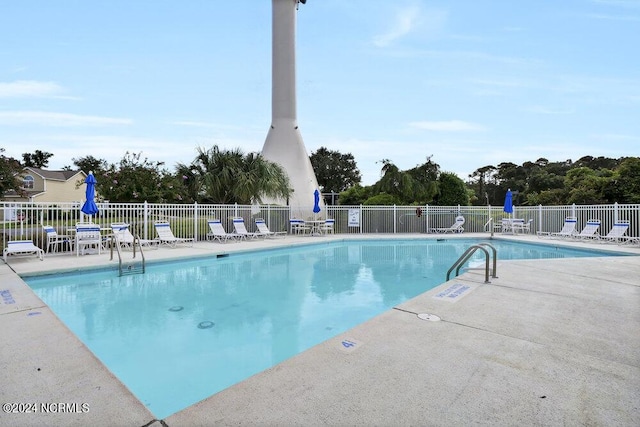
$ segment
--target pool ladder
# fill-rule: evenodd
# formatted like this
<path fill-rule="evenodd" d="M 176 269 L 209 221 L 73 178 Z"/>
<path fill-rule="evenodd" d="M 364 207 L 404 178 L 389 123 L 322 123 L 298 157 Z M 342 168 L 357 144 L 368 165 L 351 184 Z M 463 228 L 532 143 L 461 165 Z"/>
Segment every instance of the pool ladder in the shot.
<path fill-rule="evenodd" d="M 119 276 L 130 274 L 144 274 L 146 269 L 146 265 L 144 253 L 141 244 L 140 246 L 139 236 L 135 235 L 132 245 L 133 255 L 133 261 L 123 263 L 121 245 L 119 240 L 114 236 L 111 237 L 111 260 L 113 260 L 113 250 L 115 246 L 119 260 L 118 268 L 119 270 Z M 136 248 L 140 250 L 141 260 L 138 262 L 135 261 L 136 255 Z"/>
<path fill-rule="evenodd" d="M 449 281 L 451 272 L 455 269 L 455 276 L 458 276 L 459 272 L 462 267 L 471 257 L 477 250 L 483 251 L 485 255 L 485 283 L 491 283 L 489 279 L 490 273 L 489 263 L 490 259 L 489 251 L 485 248 L 489 247 L 492 251 L 493 257 L 493 265 L 491 277 L 497 278 L 496 272 L 497 264 L 497 251 L 490 243 L 479 243 L 471 246 L 463 253 L 447 272 L 446 280 Z"/>

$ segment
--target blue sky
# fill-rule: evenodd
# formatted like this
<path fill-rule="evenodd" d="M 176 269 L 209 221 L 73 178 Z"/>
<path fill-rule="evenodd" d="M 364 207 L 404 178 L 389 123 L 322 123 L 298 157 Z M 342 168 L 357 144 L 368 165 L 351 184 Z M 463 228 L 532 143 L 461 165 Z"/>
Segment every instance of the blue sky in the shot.
<path fill-rule="evenodd" d="M 477 168 L 509 161 L 518 164 L 543 157 L 552 161 L 575 160 L 585 155 L 613 157 L 640 156 L 640 0 L 468 0 L 446 1 L 398 0 L 310 0 L 297 11 L 297 102 L 299 127 L 309 154 L 321 147 L 353 154 L 367 186 L 380 179 L 381 159 L 389 159 L 403 170 L 424 163 L 429 155 L 445 171 L 454 172 L 464 179 Z M 72 164 L 72 159 L 90 155 L 117 163 L 128 150 L 165 163 L 171 171 L 176 162 L 191 163 L 198 147 L 240 148 L 246 152 L 261 151 L 271 119 L 271 0 L 219 1 L 214 0 L 152 1 L 21 0 L 3 3 L 0 24 L 0 144 L 12 158 L 38 149 L 52 153 L 51 170 Z"/>

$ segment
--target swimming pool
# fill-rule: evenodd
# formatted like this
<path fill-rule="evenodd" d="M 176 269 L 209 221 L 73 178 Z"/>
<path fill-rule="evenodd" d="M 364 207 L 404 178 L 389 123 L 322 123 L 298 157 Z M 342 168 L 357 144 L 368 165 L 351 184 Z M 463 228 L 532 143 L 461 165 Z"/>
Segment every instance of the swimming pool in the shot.
<path fill-rule="evenodd" d="M 70 274 L 24 278 L 34 291 L 113 373 L 160 419 L 165 417 L 299 353 L 442 283 L 447 270 L 469 245 L 479 240 L 412 240 L 352 241 L 264 251 L 233 254 L 229 256 L 149 265 L 145 275 L 119 277 L 112 269 Z M 500 259 L 549 258 L 605 255 L 598 252 L 563 249 L 551 246 L 511 243 L 494 240 Z"/>

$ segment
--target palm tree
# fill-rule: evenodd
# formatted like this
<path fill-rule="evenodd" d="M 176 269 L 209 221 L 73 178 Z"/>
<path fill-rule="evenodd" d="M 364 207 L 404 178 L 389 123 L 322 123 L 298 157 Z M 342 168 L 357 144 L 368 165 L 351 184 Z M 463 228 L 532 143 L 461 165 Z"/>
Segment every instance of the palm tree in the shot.
<path fill-rule="evenodd" d="M 230 203 L 249 204 L 253 202 L 261 203 L 263 197 L 287 199 L 292 193 L 287 174 L 281 166 L 265 159 L 260 155 L 255 153 L 244 154 L 239 148 L 231 150 L 220 150 L 216 145 L 210 149 L 198 148 L 198 154 L 190 165 L 179 163 L 176 168 L 178 173 L 182 175 L 186 190 L 193 199 L 205 203 L 232 204 Z"/>

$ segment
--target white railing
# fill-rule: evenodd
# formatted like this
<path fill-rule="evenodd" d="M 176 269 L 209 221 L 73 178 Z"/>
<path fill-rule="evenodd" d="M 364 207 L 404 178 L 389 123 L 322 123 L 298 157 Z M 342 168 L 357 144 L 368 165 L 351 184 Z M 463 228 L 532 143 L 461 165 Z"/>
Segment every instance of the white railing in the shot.
<path fill-rule="evenodd" d="M 264 218 L 271 231 L 289 231 L 290 209 L 285 206 L 220 205 L 204 204 L 98 203 L 99 212 L 93 219 L 80 212 L 81 203 L 20 203 L 0 202 L 0 229 L 3 249 L 8 240 L 31 239 L 37 246 L 44 247 L 46 243 L 46 235 L 42 230 L 43 225 L 51 225 L 61 234 L 79 222 L 94 222 L 103 227 L 108 227 L 113 223 L 125 222 L 131 225 L 132 232 L 144 239 L 155 238 L 154 220 L 168 220 L 176 236 L 205 240 L 208 230 L 207 219 L 219 218 L 228 232 L 232 232 L 232 217 L 243 217 L 250 231 L 255 230 L 255 218 Z M 349 234 L 402 233 L 428 233 L 431 228 L 451 227 L 457 215 L 465 216 L 464 230 L 468 232 L 491 232 L 485 226 L 491 217 L 495 225 L 508 215 L 503 212 L 502 206 L 358 206 L 327 206 L 326 210 L 314 216 L 310 205 L 308 219 L 329 217 L 335 219 L 335 233 Z M 513 218 L 532 219 L 531 232 L 544 231 L 560 231 L 566 216 L 574 216 L 578 219 L 577 230 L 582 229 L 588 220 L 593 218 L 601 221 L 600 234 L 606 234 L 617 220 L 627 220 L 631 223 L 627 235 L 634 237 L 640 237 L 640 204 L 611 204 L 601 205 L 535 206 L 514 208 Z"/>

